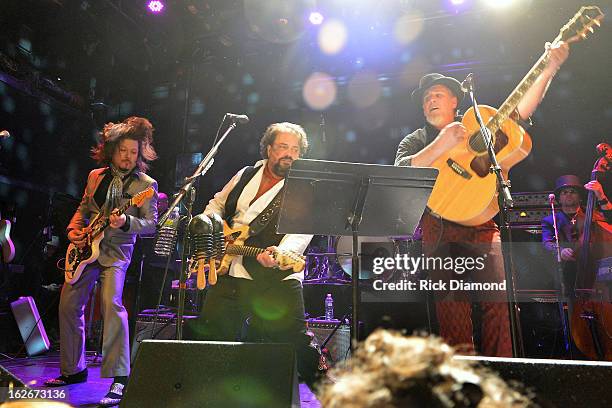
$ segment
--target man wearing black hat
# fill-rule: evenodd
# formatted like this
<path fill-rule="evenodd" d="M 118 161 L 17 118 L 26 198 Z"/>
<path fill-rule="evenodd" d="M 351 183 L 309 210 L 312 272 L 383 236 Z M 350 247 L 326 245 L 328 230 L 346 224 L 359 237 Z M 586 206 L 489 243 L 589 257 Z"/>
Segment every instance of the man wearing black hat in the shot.
<path fill-rule="evenodd" d="M 395 166 L 430 166 L 443 154 L 458 144 L 465 143 L 468 135 L 465 127 L 457 118 L 457 109 L 464 95 L 461 84 L 456 79 L 437 73 L 432 73 L 422 77 L 418 87 L 412 94 L 413 102 L 421 104 L 426 121 L 425 126 L 408 135 L 400 142 L 395 159 Z M 421 222 L 425 256 L 432 257 L 450 255 L 454 257 L 473 256 L 474 252 L 466 254 L 466 247 L 484 243 L 496 248 L 488 257 L 485 274 L 490 281 L 504 281 L 504 269 L 499 245 L 501 241 L 498 226 L 491 220 L 479 226 L 471 227 L 456 224 L 425 210 Z M 492 356 L 512 356 L 508 308 L 504 302 L 481 302 L 482 319 L 481 354 Z M 471 317 L 471 303 L 467 301 L 437 301 L 436 309 L 441 336 L 452 345 L 473 345 L 473 331 Z M 552 79 L 569 54 L 569 48 L 566 43 L 560 42 L 553 45 L 546 45 L 549 55 L 549 63 L 519 103 L 513 119 L 528 120 L 542 99 Z"/>
<path fill-rule="evenodd" d="M 581 204 L 581 194 L 585 190 L 578 177 L 574 175 L 564 175 L 557 179 L 554 193 L 561 207 L 555 213 L 556 222 L 559 233 L 559 244 L 561 248 L 560 254 L 563 261 L 575 261 L 575 254 L 571 244 L 572 240 L 572 221 Z M 547 250 L 552 252 L 556 252 L 556 244 L 553 215 L 552 214 L 542 219 L 542 242 Z"/>

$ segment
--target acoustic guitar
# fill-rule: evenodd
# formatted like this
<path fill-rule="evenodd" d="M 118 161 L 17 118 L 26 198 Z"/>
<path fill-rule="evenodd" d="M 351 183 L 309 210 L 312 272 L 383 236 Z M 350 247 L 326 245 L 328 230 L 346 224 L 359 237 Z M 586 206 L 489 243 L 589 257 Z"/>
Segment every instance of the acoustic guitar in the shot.
<path fill-rule="evenodd" d="M 74 284 L 79 280 L 86 266 L 96 261 L 99 255 L 99 246 L 104 236 L 104 231 L 110 224 L 109 217 L 103 215 L 103 213 L 98 213 L 87 227 L 85 228 L 87 243 L 83 248 L 79 248 L 72 243 L 69 244 L 66 255 L 65 266 L 65 283 Z M 140 207 L 146 199 L 152 198 L 155 192 L 154 187 L 150 187 L 145 190 L 137 194 L 117 209 L 115 213 L 118 215 L 124 214 L 126 210 L 132 206 L 136 206 Z"/>
<path fill-rule="evenodd" d="M 440 171 L 428 203 L 430 209 L 449 221 L 468 226 L 479 225 L 489 220 L 499 211 L 497 197 L 497 177 L 492 173 L 487 151 L 487 145 L 481 134 L 473 109 L 471 107 L 464 115 L 462 122 L 467 129 L 468 137 L 465 143 L 459 144 L 439 157 L 432 165 Z M 494 150 L 503 173 L 506 178 L 510 168 L 527 157 L 531 150 L 532 144 L 530 137 L 524 129 L 510 118 L 522 98 L 547 65 L 549 57 L 546 51 L 498 109 L 485 105 L 479 105 L 483 120 L 493 136 Z M 572 43 L 585 39 L 599 24 L 604 15 L 598 7 L 590 6 L 581 8 L 571 20 L 561 28 L 559 35 L 553 40 L 553 44 L 560 42 Z"/>

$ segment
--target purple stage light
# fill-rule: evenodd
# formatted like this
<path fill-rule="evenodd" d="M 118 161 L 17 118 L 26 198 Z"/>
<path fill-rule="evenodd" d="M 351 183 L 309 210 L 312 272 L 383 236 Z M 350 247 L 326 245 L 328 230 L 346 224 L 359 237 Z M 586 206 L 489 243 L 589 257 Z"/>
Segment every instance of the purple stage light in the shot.
<path fill-rule="evenodd" d="M 324 18 L 322 14 L 319 12 L 313 11 L 315 12 L 311 12 L 309 16 L 309 21 L 314 25 L 319 25 L 323 22 Z"/>
<path fill-rule="evenodd" d="M 464 0 L 450 0 L 450 3 L 453 5 L 461 5 L 466 1 Z"/>
<path fill-rule="evenodd" d="M 153 13 L 157 14 L 161 12 L 164 8 L 165 6 L 163 2 L 158 0 L 152 0 L 148 2 L 147 6 L 149 10 Z"/>

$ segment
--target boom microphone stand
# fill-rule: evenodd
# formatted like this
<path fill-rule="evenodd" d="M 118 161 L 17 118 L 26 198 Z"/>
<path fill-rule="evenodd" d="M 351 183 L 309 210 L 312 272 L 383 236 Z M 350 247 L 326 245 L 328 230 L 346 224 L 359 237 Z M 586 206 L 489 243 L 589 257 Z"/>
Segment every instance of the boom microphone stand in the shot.
<path fill-rule="evenodd" d="M 565 351 L 570 353 L 571 358 L 570 337 L 570 333 L 564 306 L 564 303 L 567 298 L 567 291 L 563 274 L 563 265 L 561 257 L 561 249 L 559 243 L 559 234 L 556 216 L 556 209 L 554 204 L 555 200 L 555 194 L 549 194 L 549 202 L 551 206 L 552 215 L 555 234 L 555 240 L 557 260 L 557 266 L 556 270 L 557 274 L 557 288 L 558 290 L 557 301 L 563 334 L 564 344 Z"/>
<path fill-rule="evenodd" d="M 509 246 L 505 251 L 503 245 L 501 247 L 506 279 L 510 321 L 510 324 L 513 353 L 514 357 L 524 357 L 524 352 L 522 336 L 520 325 L 518 317 L 519 311 L 516 299 L 515 284 L 515 277 L 512 259 L 512 240 L 510 228 L 508 222 L 507 212 L 509 208 L 513 207 L 513 201 L 510 191 L 510 180 L 505 180 L 494 150 L 493 138 L 491 132 L 482 119 L 474 93 L 473 74 L 470 73 L 462 85 L 466 90 L 470 97 L 474 111 L 475 116 L 480 127 L 480 133 L 486 145 L 489 158 L 491 165 L 491 170 L 496 176 L 497 180 L 498 202 L 500 218 L 500 229 L 502 242 L 508 242 Z"/>
<path fill-rule="evenodd" d="M 208 171 L 214 162 L 214 157 L 217 153 L 220 146 L 231 131 L 237 126 L 237 122 L 245 122 L 244 118 L 248 121 L 246 117 L 242 118 L 237 115 L 226 114 L 223 119 L 224 122 L 228 117 L 231 122 L 230 126 L 213 146 L 200 163 L 192 175 L 186 178 L 184 184 L 176 195 L 173 201 L 169 206 L 167 211 L 159 218 L 157 225 L 158 229 L 162 227 L 170 215 L 172 211 L 182 200 L 186 199 L 186 206 L 188 211 L 187 218 L 190 221 L 192 217 L 192 205 L 195 198 L 195 189 L 194 184 L 197 179 Z M 183 241 L 181 255 L 181 268 L 179 284 L 177 320 L 176 329 L 176 340 L 182 340 L 182 330 L 184 310 L 184 303 L 186 290 L 187 270 L 187 264 L 186 260 L 188 252 L 187 248 L 190 241 L 186 232 L 183 236 Z"/>

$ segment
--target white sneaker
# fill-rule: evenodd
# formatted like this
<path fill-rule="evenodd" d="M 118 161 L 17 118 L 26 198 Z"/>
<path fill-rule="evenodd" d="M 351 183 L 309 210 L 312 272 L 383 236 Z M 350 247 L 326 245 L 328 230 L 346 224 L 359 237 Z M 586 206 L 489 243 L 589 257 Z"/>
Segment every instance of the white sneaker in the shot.
<path fill-rule="evenodd" d="M 121 383 L 113 382 L 108 393 L 99 402 L 99 407 L 109 407 L 118 405 L 120 403 L 123 396 L 123 390 L 125 386 Z"/>

